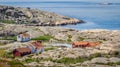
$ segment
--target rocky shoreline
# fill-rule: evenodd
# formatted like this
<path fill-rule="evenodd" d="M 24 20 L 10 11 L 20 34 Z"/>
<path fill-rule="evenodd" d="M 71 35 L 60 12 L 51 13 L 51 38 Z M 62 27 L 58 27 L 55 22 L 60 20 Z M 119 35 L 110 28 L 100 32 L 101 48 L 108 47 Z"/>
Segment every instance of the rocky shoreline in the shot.
<path fill-rule="evenodd" d="M 15 36 L 21 33 L 21 32 L 25 32 L 30 34 L 31 36 L 31 38 L 37 38 L 40 36 L 49 36 L 50 38 L 46 41 L 44 41 L 45 50 L 46 51 L 41 54 L 37 54 L 29 55 L 22 57 L 18 58 L 14 58 L 14 59 L 10 57 L 12 55 L 7 55 L 10 56 L 6 59 L 15 60 L 16 60 L 22 63 L 23 62 L 24 62 L 23 65 L 25 65 L 27 67 L 31 66 L 34 67 L 38 66 L 41 67 L 58 67 L 56 66 L 63 67 L 81 67 L 79 66 L 86 67 L 86 66 L 93 67 L 100 67 L 98 66 L 105 67 L 119 67 L 120 65 L 120 38 L 119 40 L 120 34 L 120 30 L 108 30 L 102 29 L 84 30 L 79 30 L 64 28 L 59 27 L 39 26 L 30 26 L 11 24 L 5 24 L 1 25 L 0 34 L 2 39 L 3 38 L 7 37 L 9 38 L 4 39 L 10 41 L 10 39 L 13 40 L 14 36 Z M 52 43 L 56 44 L 59 43 L 67 43 L 71 45 L 72 41 L 73 43 L 74 41 L 78 41 L 101 42 L 101 44 L 95 47 L 77 48 L 63 48 L 59 50 L 59 49 L 50 45 Z M 3 49 L 7 52 L 9 52 L 16 48 L 21 47 L 25 47 L 30 42 L 22 42 L 24 43 L 18 42 L 13 42 L 3 45 L 0 46 L 0 50 L 4 50 Z M 12 35 L 12 38 L 10 38 L 11 37 Z M 4 35 L 5 34 L 7 35 Z M 101 62 L 102 61 L 104 62 Z"/>
<path fill-rule="evenodd" d="M 102 29 L 84 30 L 80 30 L 70 29 L 66 28 L 58 27 L 60 25 L 75 24 L 80 23 L 84 23 L 84 21 L 73 18 L 69 18 L 64 16 L 49 12 L 47 12 L 35 9 L 25 8 L 16 7 L 6 6 L 0 6 L 0 22 L 2 22 L 2 24 L 0 24 L 0 67 L 3 66 L 8 67 L 12 67 L 16 66 L 21 67 L 120 67 L 120 30 L 108 30 Z M 27 55 L 23 57 L 13 57 L 12 51 L 16 48 L 25 47 L 32 41 L 35 41 L 36 40 L 42 40 L 44 45 L 45 50 L 43 53 L 39 54 L 33 54 Z M 91 47 L 67 48 L 63 48 L 59 49 L 59 47 L 52 46 L 51 44 L 56 44 L 60 43 L 61 44 L 65 43 L 71 46 L 72 43 L 76 41 L 82 41 L 95 42 L 99 42 L 101 43 L 97 46 Z M 16 41 L 16 36 L 22 33 L 26 33 L 30 34 L 31 40 L 31 41 L 27 42 L 20 42 Z"/>
<path fill-rule="evenodd" d="M 48 12 L 36 9 L 32 9 L 28 7 L 26 8 L 17 7 L 7 6 L 0 5 L 0 22 L 5 23 L 20 24 L 26 24 L 32 26 L 51 26 L 66 25 L 71 24 L 84 23 L 84 22 L 83 20 L 79 20 L 75 18 L 71 18 L 61 15 L 57 14 L 53 12 Z"/>

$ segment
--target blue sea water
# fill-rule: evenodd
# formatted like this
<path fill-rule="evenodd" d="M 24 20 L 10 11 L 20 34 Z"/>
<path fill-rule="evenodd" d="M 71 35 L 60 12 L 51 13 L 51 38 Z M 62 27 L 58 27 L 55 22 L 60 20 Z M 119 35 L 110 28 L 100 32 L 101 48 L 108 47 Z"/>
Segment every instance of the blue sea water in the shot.
<path fill-rule="evenodd" d="M 44 10 L 46 11 L 53 12 L 64 15 L 69 17 L 78 18 L 76 19 L 81 19 L 87 22 L 87 23 L 82 24 L 72 25 L 63 26 L 63 27 L 72 28 L 80 30 L 87 29 L 103 29 L 116 30 L 120 30 L 120 2 L 116 2 L 110 5 L 101 5 L 97 3 L 102 3 L 100 2 L 85 2 L 81 1 L 83 2 L 0 2 L 1 5 L 7 5 L 19 7 L 30 7 L 36 9 Z"/>

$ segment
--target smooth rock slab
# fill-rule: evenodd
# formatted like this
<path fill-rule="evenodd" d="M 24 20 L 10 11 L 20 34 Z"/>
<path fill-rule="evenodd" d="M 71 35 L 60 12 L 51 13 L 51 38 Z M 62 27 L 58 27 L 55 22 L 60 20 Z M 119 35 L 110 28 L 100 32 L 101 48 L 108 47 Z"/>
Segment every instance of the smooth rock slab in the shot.
<path fill-rule="evenodd" d="M 108 63 L 108 59 L 103 57 L 99 57 L 97 58 L 93 58 L 91 61 L 91 63 Z"/>

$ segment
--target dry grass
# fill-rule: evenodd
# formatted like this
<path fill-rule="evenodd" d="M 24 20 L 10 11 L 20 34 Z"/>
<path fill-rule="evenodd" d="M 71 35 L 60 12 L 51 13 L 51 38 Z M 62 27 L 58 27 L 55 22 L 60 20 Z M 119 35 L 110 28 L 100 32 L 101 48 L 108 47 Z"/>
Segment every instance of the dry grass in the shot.
<path fill-rule="evenodd" d="M 2 49 L 0 49 L 0 57 L 4 55 L 3 54 L 6 52 Z"/>

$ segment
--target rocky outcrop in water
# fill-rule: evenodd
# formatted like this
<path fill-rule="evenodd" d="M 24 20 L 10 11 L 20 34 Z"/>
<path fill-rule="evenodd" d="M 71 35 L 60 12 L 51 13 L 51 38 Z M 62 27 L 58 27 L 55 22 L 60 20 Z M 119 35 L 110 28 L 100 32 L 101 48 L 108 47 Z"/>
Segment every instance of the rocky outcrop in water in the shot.
<path fill-rule="evenodd" d="M 38 26 L 36 25 L 43 26 L 50 26 L 63 25 L 72 24 L 83 23 L 84 21 L 73 18 L 70 18 L 65 16 L 59 15 L 53 12 L 48 12 L 36 9 L 24 8 L 17 7 L 7 6 L 1 6 L 0 4 L 0 22 L 7 23 L 12 23 L 23 24 L 21 23 L 29 25 L 34 25 Z"/>

